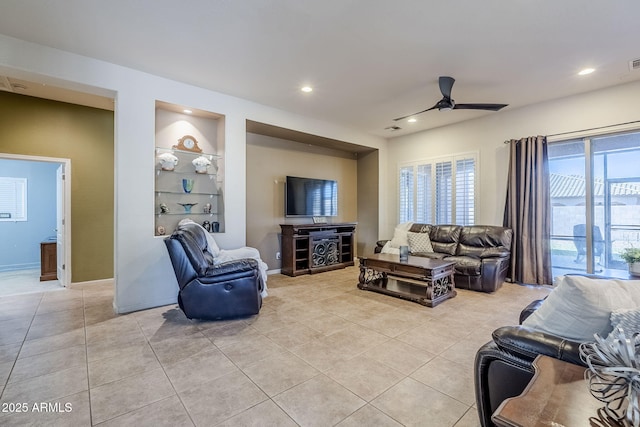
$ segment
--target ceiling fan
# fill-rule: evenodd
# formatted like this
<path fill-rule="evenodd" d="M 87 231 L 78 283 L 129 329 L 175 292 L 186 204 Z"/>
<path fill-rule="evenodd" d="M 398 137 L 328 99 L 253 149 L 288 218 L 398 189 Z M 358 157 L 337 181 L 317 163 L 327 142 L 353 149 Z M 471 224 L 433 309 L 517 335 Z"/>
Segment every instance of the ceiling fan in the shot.
<path fill-rule="evenodd" d="M 498 111 L 509 104 L 489 104 L 485 103 L 463 104 L 456 104 L 451 97 L 451 92 L 455 79 L 447 76 L 441 76 L 439 79 L 439 85 L 443 98 L 432 107 L 416 113 L 393 119 L 395 121 L 401 120 L 432 110 L 437 109 L 440 111 L 447 111 L 455 109 L 486 110 L 493 111 Z"/>

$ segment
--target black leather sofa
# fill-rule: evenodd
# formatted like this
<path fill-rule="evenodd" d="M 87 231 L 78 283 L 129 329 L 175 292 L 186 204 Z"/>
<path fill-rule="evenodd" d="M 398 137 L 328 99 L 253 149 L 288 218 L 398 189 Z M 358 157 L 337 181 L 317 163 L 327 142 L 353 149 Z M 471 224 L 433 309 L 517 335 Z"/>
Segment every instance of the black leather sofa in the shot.
<path fill-rule="evenodd" d="M 505 326 L 493 331 L 493 340 L 480 348 L 476 354 L 475 363 L 475 388 L 476 404 L 482 427 L 494 427 L 491 416 L 502 402 L 506 399 L 521 394 L 533 376 L 534 372 L 532 365 L 533 360 L 540 354 L 556 358 L 567 362 L 584 366 L 579 354 L 580 343 L 562 338 L 558 336 L 541 332 L 522 326 Z M 533 302 L 523 310 L 520 316 L 520 323 L 539 307 L 543 300 Z"/>
<path fill-rule="evenodd" d="M 208 250 L 205 232 L 196 224 L 191 223 L 178 226 L 171 236 L 164 240 L 170 256 L 179 287 L 178 304 L 188 318 L 211 320 L 253 315 L 258 314 L 262 304 L 261 292 L 264 287 L 257 260 L 245 259 L 215 265 L 213 257 Z"/>
<path fill-rule="evenodd" d="M 410 232 L 423 233 L 428 233 L 434 252 L 412 253 L 412 255 L 447 260 L 455 262 L 455 284 L 456 288 L 487 292 L 493 292 L 501 287 L 507 276 L 510 258 L 512 237 L 513 233 L 511 229 L 498 226 L 481 226 L 435 225 L 414 223 L 409 230 Z M 388 240 L 379 240 L 374 252 L 379 253 Z"/>

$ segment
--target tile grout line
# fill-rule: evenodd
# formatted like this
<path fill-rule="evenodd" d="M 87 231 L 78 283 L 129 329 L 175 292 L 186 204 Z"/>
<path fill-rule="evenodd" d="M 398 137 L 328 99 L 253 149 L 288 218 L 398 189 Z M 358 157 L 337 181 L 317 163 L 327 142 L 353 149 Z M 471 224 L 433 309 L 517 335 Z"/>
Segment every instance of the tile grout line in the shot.
<path fill-rule="evenodd" d="M 192 424 L 195 426 L 197 425 L 191 415 L 184 403 L 184 402 L 178 391 L 176 389 L 170 377 L 167 373 L 164 364 L 160 361 L 155 349 L 151 344 L 149 337 L 145 334 L 143 329 L 137 317 L 134 318 L 144 337 L 149 347 L 153 353 L 165 376 L 169 382 L 175 394 Z M 142 407 L 146 407 L 158 402 L 156 401 Z M 190 318 L 189 320 L 192 325 L 193 323 Z M 197 333 L 202 333 L 199 329 Z M 203 333 L 202 335 L 208 339 Z M 129 413 L 136 410 L 126 412 Z M 142 409 L 139 408 L 135 410 Z M 161 401 L 165 399 L 159 400 Z"/>
<path fill-rule="evenodd" d="M 37 311 L 41 304 L 45 294 L 41 294 L 40 299 L 31 319 L 21 343 L 20 344 L 20 348 L 17 353 L 3 388 L 2 393 L 0 393 L 0 401 L 3 398 L 9 384 L 9 379 L 10 379 L 18 359 L 30 330 L 32 326 L 36 316 Z"/>
<path fill-rule="evenodd" d="M 85 298 L 85 289 L 82 290 L 83 312 L 83 325 L 85 352 L 85 356 L 87 383 L 87 389 L 89 412 L 89 421 L 91 426 L 95 425 L 93 424 L 93 414 L 91 396 L 91 390 L 89 368 L 88 341 L 87 332 L 87 321 L 85 313 L 86 309 Z"/>

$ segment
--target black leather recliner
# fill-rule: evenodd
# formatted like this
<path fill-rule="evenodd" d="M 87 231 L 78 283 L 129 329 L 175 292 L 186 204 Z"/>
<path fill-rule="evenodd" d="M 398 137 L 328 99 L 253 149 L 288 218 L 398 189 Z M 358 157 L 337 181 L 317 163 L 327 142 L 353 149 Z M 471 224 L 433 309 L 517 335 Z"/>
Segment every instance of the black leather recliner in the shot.
<path fill-rule="evenodd" d="M 178 304 L 188 318 L 211 320 L 246 316 L 258 314 L 262 304 L 261 292 L 264 286 L 257 261 L 253 259 L 243 259 L 215 265 L 213 257 L 209 251 L 205 232 L 195 223 L 179 225 L 172 235 L 164 240 L 170 256 L 179 287 Z"/>
<path fill-rule="evenodd" d="M 493 331 L 493 340 L 480 348 L 476 354 L 475 363 L 475 386 L 476 404 L 482 427 L 494 427 L 491 416 L 505 399 L 520 395 L 529 383 L 534 373 L 532 362 L 539 355 L 544 355 L 556 358 L 567 362 L 584 366 L 580 359 L 579 350 L 580 343 L 562 338 L 558 336 L 541 332 L 522 326 L 505 326 Z M 522 311 L 520 318 L 520 324 L 534 311 L 539 307 L 543 300 L 533 302 Z"/>

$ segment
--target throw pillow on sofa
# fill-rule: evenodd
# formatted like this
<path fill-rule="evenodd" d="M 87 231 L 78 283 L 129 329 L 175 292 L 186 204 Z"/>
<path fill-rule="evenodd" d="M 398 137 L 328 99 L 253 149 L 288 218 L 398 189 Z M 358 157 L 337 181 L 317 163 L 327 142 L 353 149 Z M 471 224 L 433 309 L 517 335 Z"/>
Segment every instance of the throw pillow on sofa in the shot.
<path fill-rule="evenodd" d="M 523 326 L 529 327 L 575 341 L 593 341 L 595 333 L 605 338 L 612 330 L 611 315 L 615 310 L 640 308 L 640 281 L 608 279 L 597 279 L 581 276 L 564 276 L 559 279 L 557 286 L 537 310 L 523 322 Z"/>
<path fill-rule="evenodd" d="M 390 242 L 390 246 L 394 248 L 398 248 L 401 246 L 409 246 L 408 239 L 407 235 L 409 230 L 413 224 L 413 222 L 405 222 L 407 223 L 402 223 L 396 226 L 394 230 L 394 235 Z"/>
<path fill-rule="evenodd" d="M 409 245 L 407 233 L 413 224 L 413 222 L 406 222 L 397 225 L 394 230 L 394 234 L 392 239 L 386 242 L 381 251 L 381 253 L 388 253 L 398 255 L 400 246 L 407 246 Z"/>
<path fill-rule="evenodd" d="M 620 309 L 614 310 L 611 314 L 611 323 L 613 328 L 622 328 L 626 335 L 630 338 L 633 333 L 640 332 L 640 307 L 635 309 Z"/>
<path fill-rule="evenodd" d="M 428 233 L 422 233 L 408 232 L 408 244 L 410 253 L 415 253 L 434 252 Z"/>

